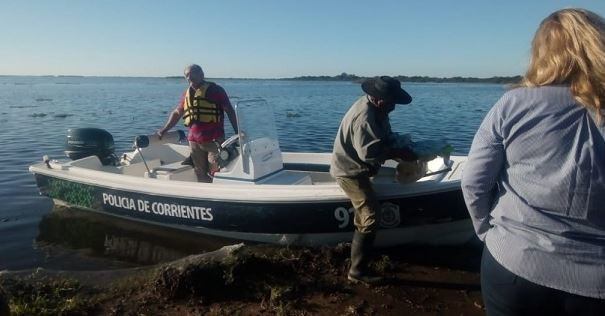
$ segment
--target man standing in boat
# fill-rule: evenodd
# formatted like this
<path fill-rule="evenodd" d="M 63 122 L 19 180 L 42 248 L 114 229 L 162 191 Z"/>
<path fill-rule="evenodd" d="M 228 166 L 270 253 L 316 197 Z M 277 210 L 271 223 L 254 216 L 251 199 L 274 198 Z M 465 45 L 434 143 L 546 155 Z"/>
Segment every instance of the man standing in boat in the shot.
<path fill-rule="evenodd" d="M 165 126 L 156 132 L 160 138 L 178 122 L 182 116 L 185 126 L 189 128 L 188 139 L 191 150 L 191 158 L 199 182 L 212 182 L 212 178 L 208 174 L 212 166 L 216 164 L 218 149 L 216 143 L 224 141 L 224 114 L 226 113 L 237 135 L 238 130 L 235 112 L 225 91 L 221 86 L 205 80 L 204 73 L 200 65 L 192 64 L 185 68 L 184 74 L 189 83 L 189 87 L 183 94 L 177 107 L 171 112 Z"/>
<path fill-rule="evenodd" d="M 385 76 L 365 80 L 362 84 L 362 89 L 366 94 L 357 100 L 351 107 L 342 120 L 335 140 L 331 163 L 330 172 L 338 184 L 349 198 L 355 210 L 354 217 L 355 230 L 351 246 L 351 266 L 348 272 L 348 279 L 353 282 L 372 284 L 382 281 L 381 277 L 372 275 L 368 270 L 368 262 L 376 234 L 377 223 L 376 216 L 380 211 L 380 205 L 372 186 L 370 178 L 376 174 L 383 163 L 388 159 L 397 157 L 406 160 L 416 160 L 415 155 L 410 151 L 400 149 L 396 150 L 390 147 L 388 141 L 391 130 L 388 114 L 394 109 L 396 104 L 409 104 L 412 100 L 411 96 L 401 88 L 401 83 L 397 79 Z"/>

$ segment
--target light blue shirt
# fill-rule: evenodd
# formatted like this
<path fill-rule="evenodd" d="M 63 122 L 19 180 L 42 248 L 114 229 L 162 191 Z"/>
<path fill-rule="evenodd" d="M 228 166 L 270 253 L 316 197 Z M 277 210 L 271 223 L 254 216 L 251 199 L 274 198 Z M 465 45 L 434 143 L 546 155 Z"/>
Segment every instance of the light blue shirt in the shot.
<path fill-rule="evenodd" d="M 537 284 L 588 297 L 605 298 L 605 127 L 596 124 L 594 113 L 577 104 L 567 86 L 547 86 L 536 88 L 519 88 L 506 92 L 486 116 L 475 136 L 463 174 L 462 185 L 465 200 L 476 231 L 497 261 L 510 271 Z"/>

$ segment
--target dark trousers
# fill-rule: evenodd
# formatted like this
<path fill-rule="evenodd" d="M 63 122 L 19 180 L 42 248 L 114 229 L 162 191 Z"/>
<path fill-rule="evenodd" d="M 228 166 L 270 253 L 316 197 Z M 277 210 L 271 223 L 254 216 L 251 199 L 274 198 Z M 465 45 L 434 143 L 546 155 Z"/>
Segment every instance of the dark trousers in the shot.
<path fill-rule="evenodd" d="M 509 271 L 497 262 L 489 252 L 486 246 L 484 247 L 481 266 L 481 286 L 484 303 L 489 316 L 500 315 L 583 315 L 605 315 L 605 300 L 580 296 L 538 285 L 522 278 Z"/>

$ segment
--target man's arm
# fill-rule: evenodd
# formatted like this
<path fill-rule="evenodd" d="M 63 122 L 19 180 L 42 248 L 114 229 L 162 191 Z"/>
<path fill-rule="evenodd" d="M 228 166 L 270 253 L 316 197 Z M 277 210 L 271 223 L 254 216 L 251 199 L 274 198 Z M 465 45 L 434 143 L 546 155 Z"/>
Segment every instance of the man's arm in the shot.
<path fill-rule="evenodd" d="M 227 98 L 227 101 L 225 105 L 223 106 L 224 110 L 227 115 L 235 133 L 236 134 L 238 134 L 238 126 L 237 121 L 236 114 L 231 104 Z"/>
<path fill-rule="evenodd" d="M 235 134 L 238 134 L 238 126 L 236 114 L 234 109 L 225 90 L 221 86 L 217 85 L 213 85 L 214 89 L 213 93 L 215 101 L 221 106 L 223 110 L 226 114 L 234 130 Z"/>
<path fill-rule="evenodd" d="M 186 90 L 181 96 L 181 97 L 178 104 L 175 109 L 171 112 L 163 128 L 159 129 L 156 133 L 160 139 L 161 139 L 163 135 L 173 127 L 174 127 L 181 117 L 183 116 L 184 112 L 184 105 L 186 93 Z"/>
<path fill-rule="evenodd" d="M 387 155 L 386 155 L 388 159 L 401 159 L 405 161 L 413 161 L 418 160 L 418 156 L 408 147 L 404 147 L 406 148 L 387 148 Z"/>
<path fill-rule="evenodd" d="M 234 109 L 224 88 L 217 84 L 212 84 L 209 88 L 207 94 L 207 98 L 212 102 L 221 108 L 222 110 L 227 116 L 234 130 L 235 134 L 237 134 L 239 130 L 238 127 L 236 114 Z"/>
<path fill-rule="evenodd" d="M 355 136 L 353 140 L 355 149 L 360 159 L 366 163 L 375 167 L 376 169 L 380 167 L 388 157 L 388 152 L 384 136 L 380 135 L 379 131 L 374 130 L 371 124 L 364 122 L 356 126 Z"/>
<path fill-rule="evenodd" d="M 403 147 L 394 147 L 393 144 L 398 136 L 396 133 L 393 133 L 389 122 L 387 135 L 386 139 L 388 140 L 387 153 L 387 159 L 400 159 L 406 161 L 414 161 L 418 159 L 418 157 L 409 146 Z M 411 143 L 411 138 L 410 141 Z"/>
<path fill-rule="evenodd" d="M 163 128 L 160 129 L 156 132 L 160 139 L 163 135 L 173 127 L 175 126 L 178 121 L 179 121 L 183 114 L 183 111 L 179 109 L 181 107 L 177 107 L 176 109 L 172 111 L 167 120 Z"/>

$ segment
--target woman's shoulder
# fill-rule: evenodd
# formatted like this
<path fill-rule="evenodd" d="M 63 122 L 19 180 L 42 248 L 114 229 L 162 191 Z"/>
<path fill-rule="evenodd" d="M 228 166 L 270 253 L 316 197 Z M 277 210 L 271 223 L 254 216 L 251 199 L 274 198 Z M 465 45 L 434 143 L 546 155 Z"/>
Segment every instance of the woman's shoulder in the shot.
<path fill-rule="evenodd" d="M 530 97 L 534 98 L 538 97 L 556 97 L 560 96 L 567 97 L 571 96 L 570 87 L 563 85 L 546 85 L 548 86 L 530 87 L 514 87 L 504 93 L 503 97 L 513 98 L 526 97 Z"/>
<path fill-rule="evenodd" d="M 539 87 L 517 87 L 505 92 L 498 102 L 495 105 L 493 109 L 499 118 L 517 119 L 528 118 L 539 115 L 543 115 L 556 112 L 567 111 L 575 107 L 576 102 L 571 94 L 569 87 L 563 86 L 543 86 Z"/>
<path fill-rule="evenodd" d="M 573 98 L 569 86 L 542 86 L 538 87 L 516 87 L 509 90 L 504 93 L 498 102 L 496 106 L 509 108 L 512 107 L 532 107 L 541 104 L 552 106 L 555 104 L 565 104 L 574 103 Z"/>

